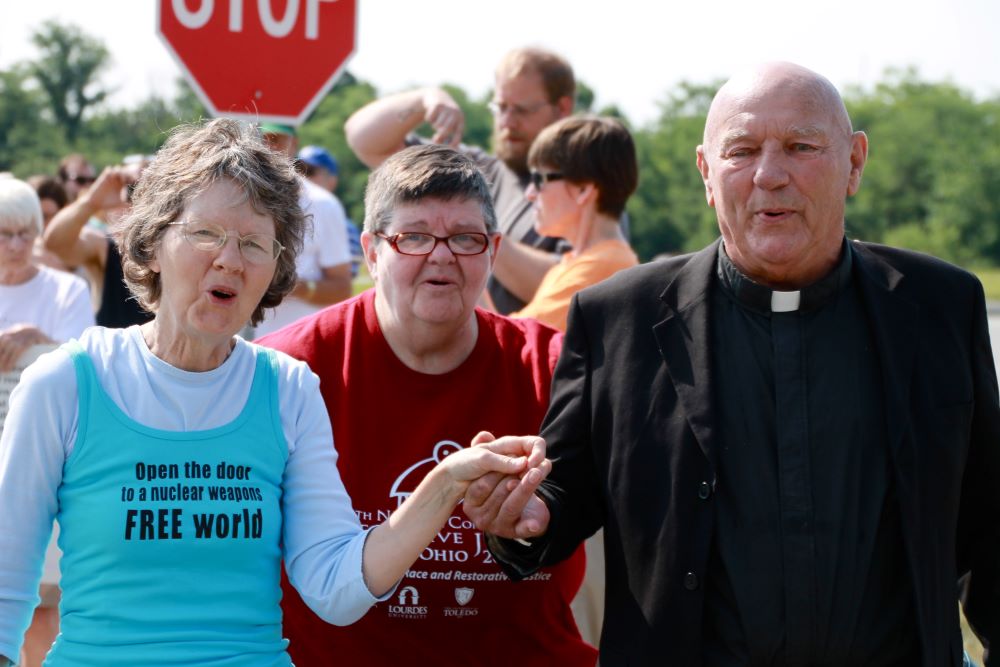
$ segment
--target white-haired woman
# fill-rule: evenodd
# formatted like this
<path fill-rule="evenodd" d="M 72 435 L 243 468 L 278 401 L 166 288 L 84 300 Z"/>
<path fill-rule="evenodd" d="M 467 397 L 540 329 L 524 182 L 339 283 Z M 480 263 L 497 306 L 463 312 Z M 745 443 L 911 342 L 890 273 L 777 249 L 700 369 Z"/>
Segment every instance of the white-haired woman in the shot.
<path fill-rule="evenodd" d="M 43 212 L 38 195 L 28 183 L 12 178 L 0 178 L 0 372 L 11 372 L 29 349 L 37 345 L 54 345 L 80 336 L 86 328 L 95 324 L 87 283 L 77 276 L 42 265 L 34 251 L 35 242 L 43 228 Z M 53 537 L 47 549 L 39 592 L 40 600 L 25 638 L 22 660 L 25 667 L 37 667 L 58 633 L 59 570 L 58 565 L 59 553 Z"/>
<path fill-rule="evenodd" d="M 86 283 L 78 277 L 37 264 L 33 255 L 34 242 L 42 230 L 42 211 L 38 196 L 29 184 L 13 178 L 0 178 L 0 372 L 10 371 L 24 352 L 33 345 L 63 342 L 79 336 L 85 328 L 95 323 Z"/>

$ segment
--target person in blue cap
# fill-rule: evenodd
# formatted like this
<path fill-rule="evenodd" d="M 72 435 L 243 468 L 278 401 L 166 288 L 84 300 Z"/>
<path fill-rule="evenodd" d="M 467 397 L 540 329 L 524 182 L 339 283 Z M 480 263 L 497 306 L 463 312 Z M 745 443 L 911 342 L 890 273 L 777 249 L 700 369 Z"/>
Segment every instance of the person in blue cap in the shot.
<path fill-rule="evenodd" d="M 316 145 L 307 145 L 298 151 L 297 159 L 301 164 L 303 174 L 310 180 L 330 192 L 335 194 L 339 181 L 339 165 L 336 159 L 324 148 Z"/>
<path fill-rule="evenodd" d="M 336 159 L 323 147 L 314 145 L 308 145 L 299 150 L 297 157 L 297 166 L 304 177 L 315 184 L 330 192 L 339 205 L 341 203 L 335 194 L 339 181 L 339 165 Z M 352 278 L 357 276 L 359 270 L 362 253 L 360 238 L 360 231 L 345 213 L 343 217 L 348 237 L 351 255 L 351 272 Z"/>
<path fill-rule="evenodd" d="M 300 205 L 311 219 L 312 233 L 306 237 L 304 247 L 297 260 L 298 278 L 295 288 L 277 308 L 269 311 L 255 329 L 258 336 L 272 332 L 298 319 L 352 296 L 351 254 L 346 227 L 346 215 L 342 205 L 332 193 L 300 174 Z M 264 140 L 271 149 L 294 161 L 298 147 L 296 129 L 291 126 L 268 122 L 260 124 L 259 130 Z"/>

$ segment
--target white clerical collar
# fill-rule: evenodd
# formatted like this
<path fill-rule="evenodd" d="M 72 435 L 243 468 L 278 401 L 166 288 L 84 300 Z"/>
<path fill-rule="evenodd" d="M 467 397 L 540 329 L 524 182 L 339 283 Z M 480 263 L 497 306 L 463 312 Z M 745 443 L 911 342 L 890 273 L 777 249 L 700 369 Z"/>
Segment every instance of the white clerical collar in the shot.
<path fill-rule="evenodd" d="M 720 286 L 741 305 L 763 315 L 774 313 L 790 313 L 813 310 L 827 303 L 849 283 L 852 271 L 852 249 L 845 237 L 842 246 L 841 257 L 837 265 L 828 274 L 811 285 L 792 291 L 777 291 L 756 282 L 741 273 L 732 262 L 725 250 L 724 244 L 719 247 L 716 271 Z"/>
<path fill-rule="evenodd" d="M 799 310 L 801 299 L 801 293 L 799 290 L 791 291 L 779 291 L 775 290 L 771 292 L 770 302 L 771 312 L 792 312 Z"/>

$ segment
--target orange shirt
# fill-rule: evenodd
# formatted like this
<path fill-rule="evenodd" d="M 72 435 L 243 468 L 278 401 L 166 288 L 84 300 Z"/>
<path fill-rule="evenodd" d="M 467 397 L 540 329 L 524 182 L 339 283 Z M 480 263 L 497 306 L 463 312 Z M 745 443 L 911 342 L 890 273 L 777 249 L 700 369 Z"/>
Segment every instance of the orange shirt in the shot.
<path fill-rule="evenodd" d="M 610 239 L 595 244 L 577 256 L 564 255 L 560 261 L 546 273 L 532 300 L 519 311 L 510 314 L 511 317 L 534 318 L 562 331 L 566 329 L 569 305 L 573 295 L 584 288 L 602 281 L 620 270 L 638 265 L 638 258 L 626 241 Z"/>

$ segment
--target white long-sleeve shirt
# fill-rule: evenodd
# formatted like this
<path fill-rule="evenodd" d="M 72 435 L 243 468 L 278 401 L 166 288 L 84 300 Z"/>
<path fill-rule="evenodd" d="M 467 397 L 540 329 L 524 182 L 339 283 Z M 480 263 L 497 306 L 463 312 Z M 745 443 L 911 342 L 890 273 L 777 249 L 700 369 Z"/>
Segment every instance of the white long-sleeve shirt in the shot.
<path fill-rule="evenodd" d="M 363 581 L 362 556 L 367 532 L 362 529 L 337 471 L 330 423 L 317 378 L 305 364 L 279 352 L 278 391 L 282 425 L 289 451 L 283 482 L 282 552 L 290 580 L 313 610 L 328 622 L 344 625 L 359 619 L 376 601 Z M 77 379 L 70 355 L 61 349 L 43 356 L 24 373 L 10 400 L 10 411 L 0 444 L 0 655 L 17 656 L 22 635 L 37 598 L 37 587 L 45 549 L 57 509 L 57 495 L 64 463 L 75 445 L 78 417 Z M 218 368 L 204 372 L 188 372 L 172 366 L 151 354 L 137 326 L 123 330 L 92 327 L 79 340 L 93 361 L 102 389 L 131 419 L 154 428 L 178 431 L 216 428 L 232 421 L 242 411 L 252 384 L 256 359 L 255 346 L 238 338 L 231 354 Z"/>

